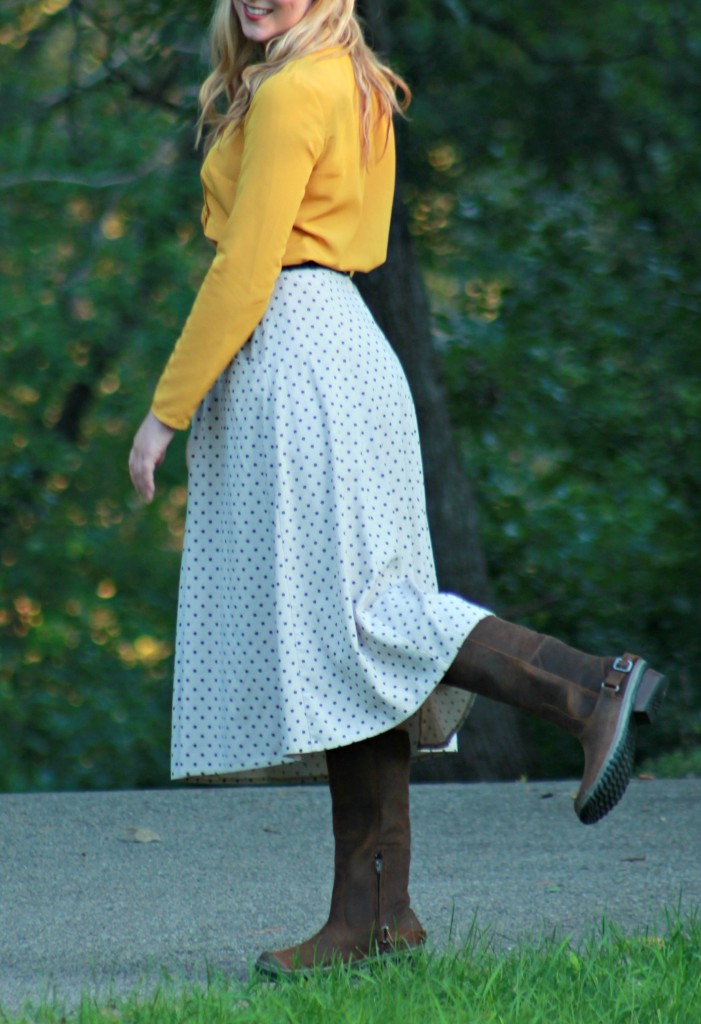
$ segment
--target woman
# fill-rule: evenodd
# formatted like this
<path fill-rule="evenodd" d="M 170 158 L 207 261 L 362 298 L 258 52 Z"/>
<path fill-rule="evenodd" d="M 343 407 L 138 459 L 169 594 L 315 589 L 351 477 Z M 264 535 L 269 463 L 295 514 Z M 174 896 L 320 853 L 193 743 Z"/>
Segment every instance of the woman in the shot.
<path fill-rule="evenodd" d="M 526 708 L 570 731 L 583 745 L 586 769 L 574 808 L 585 824 L 599 820 L 621 797 L 632 772 L 634 724 L 651 718 L 666 682 L 635 655 L 599 659 L 507 622 L 453 595 L 438 594 L 426 521 L 416 421 L 403 373 L 348 275 L 374 268 L 385 260 L 394 181 L 393 116 L 405 84 L 375 58 L 363 41 L 349 0 L 219 0 L 213 23 L 213 72 L 202 87 L 200 130 L 209 130 L 203 171 L 205 233 L 216 245 L 216 255 L 133 444 L 129 465 L 135 487 L 147 502 L 154 496 L 154 473 L 175 431 L 191 422 L 188 507 L 179 600 L 173 733 L 173 778 L 205 782 L 329 778 L 336 850 L 330 919 L 317 935 L 295 947 L 263 953 L 257 966 L 270 976 L 414 948 L 425 935 L 409 903 L 409 760 L 420 749 L 450 749 L 475 693 Z"/>

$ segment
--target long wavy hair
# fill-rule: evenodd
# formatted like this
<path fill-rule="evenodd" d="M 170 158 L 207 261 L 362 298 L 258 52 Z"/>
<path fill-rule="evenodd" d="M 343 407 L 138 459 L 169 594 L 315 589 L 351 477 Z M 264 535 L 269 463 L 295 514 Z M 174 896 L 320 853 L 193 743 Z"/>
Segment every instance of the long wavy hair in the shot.
<path fill-rule="evenodd" d="M 359 93 L 362 154 L 367 161 L 371 136 L 377 120 L 389 124 L 393 114 L 406 111 L 412 95 L 403 79 L 378 59 L 365 41 L 354 11 L 355 0 L 313 0 L 307 12 L 295 26 L 266 43 L 263 50 L 244 36 L 231 0 L 217 0 L 210 31 L 212 70 L 199 91 L 200 114 L 197 125 L 197 144 L 206 133 L 205 151 L 209 149 L 223 133 L 238 126 L 245 117 L 256 91 L 265 80 L 276 73 L 289 61 L 331 46 L 340 47 L 350 56 Z"/>

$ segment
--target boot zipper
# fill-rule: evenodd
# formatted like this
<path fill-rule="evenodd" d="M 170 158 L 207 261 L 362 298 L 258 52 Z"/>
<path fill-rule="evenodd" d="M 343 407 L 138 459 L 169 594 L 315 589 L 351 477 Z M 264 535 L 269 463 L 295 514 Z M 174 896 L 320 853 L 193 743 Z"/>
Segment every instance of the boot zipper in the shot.
<path fill-rule="evenodd" d="M 387 924 L 381 924 L 382 886 L 383 854 L 379 851 L 375 857 L 375 867 L 377 878 L 377 913 L 378 933 L 379 949 L 381 953 L 389 951 L 390 945 L 390 930 Z"/>

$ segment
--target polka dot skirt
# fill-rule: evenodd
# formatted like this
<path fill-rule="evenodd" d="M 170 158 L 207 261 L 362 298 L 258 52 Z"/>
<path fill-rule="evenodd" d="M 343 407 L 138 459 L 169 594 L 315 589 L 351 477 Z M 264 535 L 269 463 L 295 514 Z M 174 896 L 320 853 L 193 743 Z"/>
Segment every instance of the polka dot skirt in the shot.
<path fill-rule="evenodd" d="M 487 612 L 453 595 L 438 593 L 426 517 L 423 480 L 414 408 L 403 371 L 350 278 L 325 269 L 302 268 L 281 273 L 262 323 L 206 396 L 193 422 L 186 527 L 179 595 L 172 738 L 172 778 L 203 782 L 306 781 L 325 779 L 324 750 L 358 741 L 406 723 L 415 753 L 423 749 L 455 749 L 454 735 L 470 708 L 471 695 L 438 684 L 468 633 Z"/>

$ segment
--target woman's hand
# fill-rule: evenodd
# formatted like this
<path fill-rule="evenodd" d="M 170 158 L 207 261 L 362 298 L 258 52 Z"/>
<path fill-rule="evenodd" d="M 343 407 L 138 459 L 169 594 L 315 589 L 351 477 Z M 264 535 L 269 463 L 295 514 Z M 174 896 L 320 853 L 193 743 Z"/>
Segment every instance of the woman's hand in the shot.
<path fill-rule="evenodd" d="M 156 418 L 153 413 L 149 412 L 135 436 L 129 458 L 129 472 L 135 488 L 145 502 L 149 502 L 153 499 L 155 492 L 154 471 L 163 460 L 168 446 L 174 435 L 175 431 Z"/>

